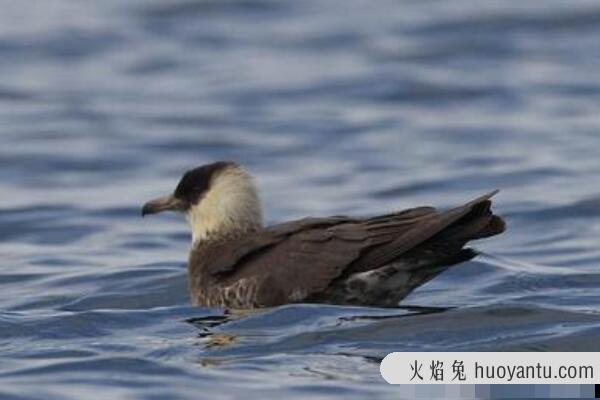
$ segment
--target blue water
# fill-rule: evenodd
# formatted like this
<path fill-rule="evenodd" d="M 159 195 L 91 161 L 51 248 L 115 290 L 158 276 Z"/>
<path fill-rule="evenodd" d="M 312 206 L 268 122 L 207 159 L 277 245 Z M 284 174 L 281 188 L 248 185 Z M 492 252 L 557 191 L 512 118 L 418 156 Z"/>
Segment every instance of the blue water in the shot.
<path fill-rule="evenodd" d="M 93 2 L 51 0 L 2 2 L 0 24 L 0 399 L 213 398 L 399 398 L 400 388 L 386 385 L 379 374 L 379 360 L 390 352 L 404 350 L 600 350 L 600 3 L 589 1 L 516 2 L 463 0 L 445 1 L 247 1 L 241 0 L 171 1 L 109 0 Z M 139 206 L 148 199 L 171 192 L 184 169 L 223 158 L 241 162 L 258 178 L 269 222 L 334 214 L 367 215 L 426 204 L 448 207 L 499 187 L 495 208 L 510 224 L 507 234 L 477 244 L 483 256 L 447 271 L 410 295 L 397 310 L 306 305 L 287 306 L 225 322 L 221 310 L 190 307 L 188 300 L 185 263 L 191 239 L 184 221 L 172 214 L 141 220 Z"/>

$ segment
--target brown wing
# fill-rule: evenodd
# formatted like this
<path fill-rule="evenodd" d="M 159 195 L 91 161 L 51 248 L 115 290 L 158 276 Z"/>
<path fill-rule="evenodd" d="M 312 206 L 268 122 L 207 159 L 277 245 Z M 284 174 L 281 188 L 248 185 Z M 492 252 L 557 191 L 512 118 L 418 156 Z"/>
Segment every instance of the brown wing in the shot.
<path fill-rule="evenodd" d="M 275 247 L 279 245 L 298 234 L 307 231 L 319 231 L 337 225 L 350 222 L 357 222 L 358 220 L 340 216 L 335 216 L 326 218 L 305 218 L 300 220 L 292 221 L 272 226 L 258 233 L 238 240 L 235 246 L 227 246 L 227 252 L 220 253 L 216 259 L 209 263 L 209 268 L 207 272 L 212 275 L 221 275 L 230 273 L 241 269 L 249 258 L 261 254 L 268 249 Z"/>
<path fill-rule="evenodd" d="M 453 232 L 455 238 L 459 238 L 463 243 L 469 240 L 480 238 L 477 235 L 484 235 L 487 225 L 494 221 L 494 217 L 489 208 L 491 204 L 489 199 L 499 191 L 495 190 L 463 205 L 440 213 L 434 209 L 428 209 L 432 212 L 426 212 L 411 219 L 400 221 L 405 223 L 394 230 L 394 226 L 398 222 L 393 219 L 387 224 L 391 226 L 384 237 L 376 241 L 376 247 L 369 249 L 353 268 L 357 270 L 364 270 L 385 265 L 395 260 L 403 254 L 421 244 L 441 232 L 468 215 L 473 214 L 469 220 L 459 226 L 456 232 Z M 501 226 L 500 231 L 504 231 L 504 225 L 500 218 Z M 373 232 L 372 225 L 368 231 Z M 452 238 L 447 236 L 448 241 Z"/>
<path fill-rule="evenodd" d="M 476 205 L 489 204 L 488 199 L 497 192 L 492 192 L 457 208 L 442 212 L 429 207 L 417 208 L 367 219 L 354 219 L 346 217 L 310 218 L 271 227 L 258 234 L 239 243 L 235 250 L 223 255 L 217 260 L 212 260 L 210 273 L 222 279 L 223 284 L 229 284 L 245 278 L 259 278 L 261 283 L 256 302 L 266 306 L 301 300 L 322 291 L 350 268 L 354 271 L 366 270 L 385 265 L 447 228 L 471 212 Z"/>

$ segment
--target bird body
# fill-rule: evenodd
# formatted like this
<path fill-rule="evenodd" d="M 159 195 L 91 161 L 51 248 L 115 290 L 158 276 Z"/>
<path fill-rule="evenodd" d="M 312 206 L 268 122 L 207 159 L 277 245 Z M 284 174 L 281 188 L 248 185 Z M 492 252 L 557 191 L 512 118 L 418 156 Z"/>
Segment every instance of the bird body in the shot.
<path fill-rule="evenodd" d="M 429 207 L 421 207 L 369 218 L 357 218 L 342 216 L 302 219 L 263 228 L 260 203 L 252 178 L 238 164 L 221 162 L 197 168 L 185 174 L 173 195 L 149 202 L 144 206 L 143 215 L 169 209 L 186 213 L 192 232 L 193 242 L 188 264 L 189 285 L 192 303 L 201 306 L 236 308 L 258 308 L 298 302 L 393 307 L 413 290 L 454 264 L 473 258 L 476 254 L 473 250 L 463 248 L 468 241 L 493 236 L 504 231 L 505 225 L 502 219 L 491 212 L 491 197 L 497 192 L 492 192 L 453 209 L 442 211 Z"/>

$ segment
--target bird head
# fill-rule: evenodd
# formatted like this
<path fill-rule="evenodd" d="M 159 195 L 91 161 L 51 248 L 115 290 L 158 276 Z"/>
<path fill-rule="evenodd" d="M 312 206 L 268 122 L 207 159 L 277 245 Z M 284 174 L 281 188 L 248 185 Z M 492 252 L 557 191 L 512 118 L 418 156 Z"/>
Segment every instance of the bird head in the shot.
<path fill-rule="evenodd" d="M 183 213 L 191 225 L 193 242 L 205 239 L 211 236 L 234 235 L 247 232 L 262 227 L 262 211 L 257 191 L 252 178 L 242 167 L 235 163 L 221 161 L 191 169 L 184 174 L 173 193 L 166 196 L 160 197 L 145 203 L 142 209 L 142 216 L 158 213 L 164 211 L 173 211 Z"/>

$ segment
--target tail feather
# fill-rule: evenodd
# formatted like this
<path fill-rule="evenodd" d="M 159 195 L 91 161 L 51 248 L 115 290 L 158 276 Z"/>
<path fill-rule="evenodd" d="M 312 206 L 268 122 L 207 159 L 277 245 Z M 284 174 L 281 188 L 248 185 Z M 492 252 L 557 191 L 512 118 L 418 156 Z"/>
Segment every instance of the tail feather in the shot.
<path fill-rule="evenodd" d="M 490 222 L 480 231 L 472 237 L 472 240 L 481 239 L 497 235 L 505 231 L 506 229 L 506 224 L 504 220 L 500 217 L 493 214 Z"/>
<path fill-rule="evenodd" d="M 471 248 L 461 248 L 459 251 L 449 256 L 442 258 L 437 261 L 438 265 L 443 267 L 447 267 L 464 262 L 468 261 L 472 259 L 478 255 L 477 251 Z"/>
<path fill-rule="evenodd" d="M 478 202 L 472 202 L 471 211 L 429 240 L 418 246 L 408 254 L 418 259 L 422 257 L 422 254 L 432 254 L 437 256 L 431 260 L 429 268 L 433 268 L 437 271 L 443 270 L 450 266 L 469 260 L 476 256 L 477 252 L 472 249 L 463 247 L 470 241 L 485 238 L 502 233 L 506 228 L 505 222 L 501 217 L 494 215 L 491 209 L 491 201 L 487 199 L 483 199 Z"/>
<path fill-rule="evenodd" d="M 506 228 L 505 222 L 501 217 L 494 215 L 491 209 L 491 200 L 484 200 L 473 204 L 471 211 L 439 234 L 439 239 L 450 239 L 454 241 L 467 241 L 485 238 L 502 233 Z"/>

